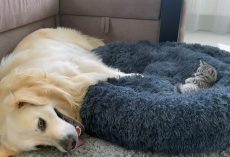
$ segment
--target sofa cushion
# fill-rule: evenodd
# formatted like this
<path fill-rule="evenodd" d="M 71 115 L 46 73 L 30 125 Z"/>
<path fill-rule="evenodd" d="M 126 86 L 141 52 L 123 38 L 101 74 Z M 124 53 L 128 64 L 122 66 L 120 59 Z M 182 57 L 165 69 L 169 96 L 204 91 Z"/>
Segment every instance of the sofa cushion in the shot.
<path fill-rule="evenodd" d="M 110 17 L 125 18 L 146 19 L 150 19 L 154 20 L 159 19 L 160 12 L 161 0 L 60 0 L 60 11 L 62 15 L 65 14 L 71 15 L 88 16 L 97 16 Z"/>
<path fill-rule="evenodd" d="M 97 17 L 81 16 L 61 15 L 60 20 L 62 26 L 69 27 L 79 30 L 86 34 L 97 37 L 102 39 L 107 43 L 111 42 L 115 40 L 148 40 L 156 42 L 160 41 L 159 40 L 160 21 L 156 20 L 141 20 L 135 19 L 113 18 Z"/>
<path fill-rule="evenodd" d="M 59 4 L 59 0 L 1 0 L 0 5 L 0 32 L 6 31 L 26 24 L 50 17 L 54 15 L 58 14 Z"/>

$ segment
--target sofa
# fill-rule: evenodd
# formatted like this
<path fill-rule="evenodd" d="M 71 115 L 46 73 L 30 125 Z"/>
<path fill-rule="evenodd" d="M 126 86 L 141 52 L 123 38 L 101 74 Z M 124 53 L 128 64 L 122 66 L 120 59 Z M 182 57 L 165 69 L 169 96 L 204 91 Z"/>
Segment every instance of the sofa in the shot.
<path fill-rule="evenodd" d="M 181 16 L 183 0 L 176 0 L 172 2 L 171 0 L 106 0 L 44 0 L 0 0 L 0 58 L 11 52 L 21 39 L 28 34 L 40 28 L 53 27 L 68 27 L 80 30 L 84 33 L 90 35 L 103 39 L 106 43 L 118 40 L 149 40 L 154 42 L 165 41 L 172 41 L 181 40 L 183 32 L 183 16 Z"/>

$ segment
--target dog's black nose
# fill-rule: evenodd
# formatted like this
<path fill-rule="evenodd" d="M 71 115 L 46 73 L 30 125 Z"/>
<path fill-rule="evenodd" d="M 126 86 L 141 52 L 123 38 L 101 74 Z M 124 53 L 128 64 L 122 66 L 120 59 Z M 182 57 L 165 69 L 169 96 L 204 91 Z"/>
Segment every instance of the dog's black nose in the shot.
<path fill-rule="evenodd" d="M 77 144 L 77 136 L 70 134 L 68 135 L 64 138 L 65 139 L 60 140 L 60 144 L 64 150 L 67 150 L 65 151 L 69 152 L 75 148 Z"/>

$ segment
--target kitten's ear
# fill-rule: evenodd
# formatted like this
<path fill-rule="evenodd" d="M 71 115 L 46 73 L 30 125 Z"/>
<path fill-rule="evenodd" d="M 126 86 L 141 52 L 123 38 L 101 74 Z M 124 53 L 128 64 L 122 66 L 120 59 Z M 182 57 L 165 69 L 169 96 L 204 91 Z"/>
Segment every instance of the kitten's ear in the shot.
<path fill-rule="evenodd" d="M 201 60 L 200 61 L 200 66 L 207 64 L 205 61 Z"/>
<path fill-rule="evenodd" d="M 203 61 L 201 59 L 200 61 L 200 66 L 204 65 L 203 64 Z"/>

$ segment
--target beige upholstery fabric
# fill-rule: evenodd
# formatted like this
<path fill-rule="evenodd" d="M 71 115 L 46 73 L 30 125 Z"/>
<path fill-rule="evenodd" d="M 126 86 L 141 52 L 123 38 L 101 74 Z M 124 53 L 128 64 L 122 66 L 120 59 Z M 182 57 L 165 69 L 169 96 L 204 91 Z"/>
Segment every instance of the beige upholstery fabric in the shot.
<path fill-rule="evenodd" d="M 151 19 L 155 20 L 159 19 L 160 11 L 161 0 L 60 0 L 60 13 L 66 15 L 66 14 L 70 15 L 89 16 L 93 16 L 112 17 L 124 18 L 147 19 Z"/>
<path fill-rule="evenodd" d="M 13 51 L 13 50 L 21 39 L 30 33 L 40 28 L 53 27 L 55 26 L 55 17 L 50 17 L 50 18 L 40 21 L 15 29 L 1 33 L 0 34 L 0 59 L 7 54 Z"/>
<path fill-rule="evenodd" d="M 60 22 L 61 26 L 74 28 L 79 30 L 86 34 L 101 38 L 105 40 L 105 42 L 111 42 L 117 40 L 148 40 L 158 42 L 159 40 L 160 22 L 159 15 L 160 17 L 161 0 L 98 0 L 60 0 Z"/>
<path fill-rule="evenodd" d="M 10 52 L 16 44 L 22 37 L 31 32 L 31 30 L 26 31 L 27 26 L 26 25 L 37 22 L 41 24 L 41 20 L 51 17 L 53 17 L 49 26 L 59 26 L 75 28 L 87 34 L 104 39 L 107 42 L 111 42 L 115 40 L 144 40 L 159 41 L 160 19 L 159 20 L 160 12 L 161 0 L 85 0 L 0 0 L 0 53 L 3 54 Z M 10 38 L 14 38 L 16 41 L 10 41 Z M 37 25 L 38 30 L 41 26 Z M 60 14 L 58 13 L 60 8 Z M 56 17 L 55 20 L 53 18 Z"/>
<path fill-rule="evenodd" d="M 78 16 L 62 15 L 60 20 L 62 25 L 77 29 L 89 35 L 95 36 L 105 40 L 105 42 L 110 42 L 116 40 L 148 40 L 158 42 L 159 38 L 160 21 L 146 20 L 127 19 L 115 18 L 91 17 L 83 16 Z"/>
<path fill-rule="evenodd" d="M 6 31 L 17 27 L 25 25 L 29 23 L 30 23 L 53 16 L 57 14 L 58 14 L 59 6 L 59 0 L 0 0 L 0 32 Z"/>

